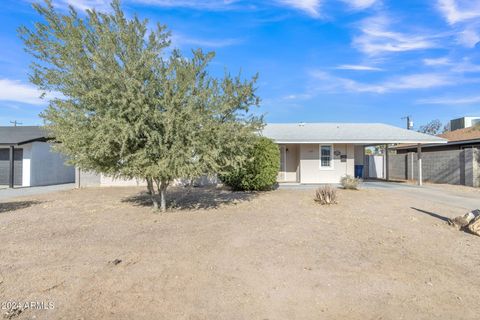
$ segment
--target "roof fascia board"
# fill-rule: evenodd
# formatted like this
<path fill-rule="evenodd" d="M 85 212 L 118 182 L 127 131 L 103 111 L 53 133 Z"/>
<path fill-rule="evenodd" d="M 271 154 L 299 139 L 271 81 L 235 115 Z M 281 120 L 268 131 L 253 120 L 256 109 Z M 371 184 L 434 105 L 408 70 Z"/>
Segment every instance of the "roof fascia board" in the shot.
<path fill-rule="evenodd" d="M 480 139 L 473 139 L 471 140 L 464 140 L 448 142 L 445 144 L 450 145 L 469 144 L 472 143 L 480 143 Z M 416 148 L 416 146 L 403 146 L 395 148 L 399 150 L 406 149 Z M 432 146 L 436 146 L 436 144 L 433 144 L 429 145 L 425 145 L 425 147 Z"/>
<path fill-rule="evenodd" d="M 422 141 L 400 140 L 380 140 L 376 141 L 370 140 L 361 141 L 349 140 L 329 140 L 321 141 L 317 140 L 311 141 L 305 141 L 283 140 L 274 140 L 275 143 L 280 144 L 319 144 L 323 143 L 328 144 L 369 144 L 373 145 L 378 144 L 393 144 L 400 143 L 423 144 L 445 144 L 449 141 L 446 140 L 442 141 Z"/>

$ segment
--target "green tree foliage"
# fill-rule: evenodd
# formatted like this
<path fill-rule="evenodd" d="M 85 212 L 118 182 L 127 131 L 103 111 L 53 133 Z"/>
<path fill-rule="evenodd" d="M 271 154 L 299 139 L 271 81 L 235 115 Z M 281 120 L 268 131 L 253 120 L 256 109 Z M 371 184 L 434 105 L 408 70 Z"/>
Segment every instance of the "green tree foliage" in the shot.
<path fill-rule="evenodd" d="M 249 161 L 244 162 L 244 165 L 239 168 L 235 168 L 228 173 L 220 176 L 221 180 L 227 185 L 231 187 L 235 190 L 258 191 L 270 190 L 275 184 L 280 165 L 280 154 L 278 146 L 270 139 L 263 137 L 257 137 L 252 146 L 246 150 L 249 156 Z"/>
<path fill-rule="evenodd" d="M 160 206 L 163 212 L 167 206 L 165 198 L 168 185 L 178 178 L 190 179 L 236 168 L 246 160 L 243 150 L 263 124 L 262 118 L 251 115 L 250 108 L 260 103 L 255 91 L 256 76 L 250 80 L 242 80 L 240 75 L 232 77 L 228 72 L 222 79 L 213 78 L 207 70 L 214 53 L 205 54 L 200 50 L 193 51 L 188 59 L 175 49 L 168 55 L 166 50 L 170 44 L 169 33 L 159 23 L 153 31 L 147 28 L 148 21 L 135 17 L 127 20 L 117 0 L 112 3 L 112 13 L 101 13 L 88 9 L 85 15 L 80 15 L 71 7 L 67 15 L 57 12 L 49 0 L 42 5 L 35 3 L 34 7 L 43 20 L 34 24 L 34 28 L 21 27 L 19 31 L 27 50 L 35 57 L 30 80 L 45 92 L 55 92 L 56 98 L 52 100 L 42 116 L 58 142 L 56 149 L 67 155 L 71 163 L 83 169 L 116 177 L 146 179 L 155 209 L 159 206 L 156 195 L 160 194 Z"/>

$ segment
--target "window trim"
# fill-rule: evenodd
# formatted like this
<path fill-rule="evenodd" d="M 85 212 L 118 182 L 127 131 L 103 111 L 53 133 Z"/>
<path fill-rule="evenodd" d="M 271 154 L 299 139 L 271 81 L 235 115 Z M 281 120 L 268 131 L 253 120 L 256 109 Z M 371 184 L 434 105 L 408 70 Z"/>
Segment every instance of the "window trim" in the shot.
<path fill-rule="evenodd" d="M 319 169 L 322 170 L 334 170 L 334 152 L 335 152 L 333 144 L 320 144 L 319 147 Z M 322 166 L 322 147 L 330 147 L 330 166 Z"/>

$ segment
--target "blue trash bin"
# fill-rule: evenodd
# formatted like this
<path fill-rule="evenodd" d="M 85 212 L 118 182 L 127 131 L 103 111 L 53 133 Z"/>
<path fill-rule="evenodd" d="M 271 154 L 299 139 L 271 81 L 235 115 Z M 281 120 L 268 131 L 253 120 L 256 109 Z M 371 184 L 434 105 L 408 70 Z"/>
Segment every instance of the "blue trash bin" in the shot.
<path fill-rule="evenodd" d="M 355 178 L 363 178 L 363 167 L 365 166 L 361 165 L 355 165 Z"/>

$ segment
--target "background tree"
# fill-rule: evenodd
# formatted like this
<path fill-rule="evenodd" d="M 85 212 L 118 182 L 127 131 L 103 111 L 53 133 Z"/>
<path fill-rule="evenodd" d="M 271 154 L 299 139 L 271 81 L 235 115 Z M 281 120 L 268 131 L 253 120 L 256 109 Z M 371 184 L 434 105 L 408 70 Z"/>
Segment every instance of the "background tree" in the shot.
<path fill-rule="evenodd" d="M 421 126 L 420 127 L 418 131 L 424 133 L 432 135 L 435 135 L 441 133 L 443 125 L 440 120 L 436 119 L 431 121 L 425 125 Z"/>
<path fill-rule="evenodd" d="M 68 156 L 70 163 L 84 169 L 116 177 L 145 179 L 155 208 L 166 209 L 166 189 L 175 178 L 192 178 L 215 173 L 240 166 L 247 158 L 243 150 L 248 148 L 256 130 L 261 128 L 263 121 L 250 113 L 250 107 L 260 104 L 255 92 L 256 77 L 250 80 L 242 80 L 240 75 L 233 77 L 228 73 L 221 79 L 212 78 L 207 71 L 209 62 L 215 57 L 213 53 L 205 54 L 199 50 L 192 52 L 192 58 L 183 57 L 176 49 L 167 58 L 165 50 L 170 44 L 169 35 L 164 26 L 158 24 L 152 32 L 147 29 L 148 21 L 137 18 L 126 19 L 118 1 L 112 2 L 113 13 L 107 14 L 88 9 L 82 18 L 71 6 L 67 15 L 57 12 L 49 0 L 44 5 L 33 4 L 44 21 L 35 23 L 34 28 L 21 27 L 19 31 L 27 50 L 36 59 L 32 66 L 31 81 L 45 91 L 57 92 L 57 97 L 41 115 L 59 143 L 54 148 Z M 160 194 L 160 205 L 155 195 Z"/>

